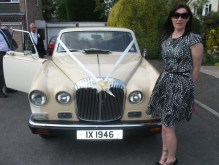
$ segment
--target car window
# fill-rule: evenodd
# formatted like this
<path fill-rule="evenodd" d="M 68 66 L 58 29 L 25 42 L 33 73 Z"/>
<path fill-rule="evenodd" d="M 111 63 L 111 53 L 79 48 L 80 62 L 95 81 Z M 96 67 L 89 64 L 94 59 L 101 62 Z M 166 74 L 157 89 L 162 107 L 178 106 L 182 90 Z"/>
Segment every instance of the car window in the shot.
<path fill-rule="evenodd" d="M 13 51 L 20 52 L 24 52 L 25 50 L 29 51 L 33 53 L 35 53 L 35 51 L 33 45 L 33 44 L 29 35 L 29 33 L 25 32 L 18 31 L 14 31 L 13 34 L 13 38 L 17 44 L 18 46 L 16 50 Z"/>
<path fill-rule="evenodd" d="M 64 32 L 61 36 L 60 38 L 62 41 L 67 47 L 69 49 L 81 50 L 94 48 L 99 49 L 108 50 L 118 52 L 123 52 L 127 47 L 133 39 L 132 35 L 128 32 L 108 31 L 76 31 L 72 32 Z M 129 52 L 137 52 L 137 50 L 134 44 L 133 45 L 130 49 Z M 64 50 L 60 44 L 58 47 L 58 52 L 62 52 Z"/>
<path fill-rule="evenodd" d="M 52 37 L 51 41 L 49 42 L 56 42 L 57 38 L 58 37 Z"/>

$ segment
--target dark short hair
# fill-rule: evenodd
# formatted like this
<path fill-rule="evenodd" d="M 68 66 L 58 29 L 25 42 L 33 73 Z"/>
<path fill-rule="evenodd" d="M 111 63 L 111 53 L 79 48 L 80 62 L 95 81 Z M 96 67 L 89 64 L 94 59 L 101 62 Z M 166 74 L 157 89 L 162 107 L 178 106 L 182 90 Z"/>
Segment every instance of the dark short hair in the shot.
<path fill-rule="evenodd" d="M 185 3 L 179 2 L 174 5 L 170 11 L 167 19 L 166 22 L 165 21 L 163 28 L 164 26 L 164 34 L 162 38 L 162 42 L 168 38 L 173 32 L 174 31 L 174 27 L 172 23 L 172 16 L 176 11 L 177 10 L 181 8 L 182 8 L 186 9 L 188 13 L 190 18 L 186 25 L 184 34 L 183 35 L 183 36 L 189 34 L 191 31 L 191 27 L 193 15 L 190 9 Z"/>

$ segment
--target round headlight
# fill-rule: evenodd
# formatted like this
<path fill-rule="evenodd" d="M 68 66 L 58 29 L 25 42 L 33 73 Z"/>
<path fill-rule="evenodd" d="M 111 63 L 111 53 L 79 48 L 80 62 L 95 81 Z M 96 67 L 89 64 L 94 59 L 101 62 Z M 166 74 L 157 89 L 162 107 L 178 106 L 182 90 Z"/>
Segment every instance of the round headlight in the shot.
<path fill-rule="evenodd" d="M 129 95 L 129 100 L 131 103 L 136 104 L 141 102 L 143 98 L 143 96 L 142 92 L 138 91 L 133 91 L 135 92 L 131 92 Z"/>
<path fill-rule="evenodd" d="M 42 106 L 46 103 L 47 99 L 46 95 L 42 92 L 40 91 L 34 91 L 30 93 L 29 98 L 30 101 L 33 105 L 38 106 Z"/>
<path fill-rule="evenodd" d="M 71 95 L 69 93 L 65 92 L 59 92 L 56 96 L 57 103 L 58 102 L 61 104 L 68 104 L 71 100 Z"/>

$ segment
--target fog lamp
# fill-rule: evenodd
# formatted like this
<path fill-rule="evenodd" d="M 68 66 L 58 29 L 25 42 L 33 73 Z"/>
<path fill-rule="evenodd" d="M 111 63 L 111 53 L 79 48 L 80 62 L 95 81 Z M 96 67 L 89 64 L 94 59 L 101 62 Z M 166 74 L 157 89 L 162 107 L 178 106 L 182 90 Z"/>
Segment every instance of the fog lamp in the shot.
<path fill-rule="evenodd" d="M 69 93 L 65 92 L 60 92 L 56 95 L 56 99 L 58 103 L 63 104 L 68 104 L 71 100 L 71 95 Z"/>
<path fill-rule="evenodd" d="M 134 104 L 140 103 L 143 99 L 143 95 L 142 92 L 138 91 L 133 91 L 135 92 L 131 92 L 129 95 L 129 101 Z"/>

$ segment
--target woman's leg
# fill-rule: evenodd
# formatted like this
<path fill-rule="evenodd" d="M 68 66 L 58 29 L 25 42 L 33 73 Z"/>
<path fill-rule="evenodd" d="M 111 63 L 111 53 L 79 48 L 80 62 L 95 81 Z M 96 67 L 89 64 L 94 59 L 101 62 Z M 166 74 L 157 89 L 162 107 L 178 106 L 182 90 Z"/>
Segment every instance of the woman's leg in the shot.
<path fill-rule="evenodd" d="M 162 125 L 162 134 L 164 134 L 165 139 L 166 143 L 167 151 L 168 149 L 168 154 L 166 162 L 174 162 L 175 160 L 175 156 L 177 145 L 177 139 L 175 133 L 175 126 L 171 127 L 168 127 L 164 125 Z"/>
<path fill-rule="evenodd" d="M 166 138 L 163 130 L 163 126 L 166 126 L 162 124 L 162 133 L 161 131 L 162 135 L 161 133 L 162 137 L 162 146 L 163 144 L 162 149 L 162 153 L 161 158 L 159 162 L 160 164 L 164 164 L 166 162 L 168 154 L 167 143 L 166 142 Z"/>

